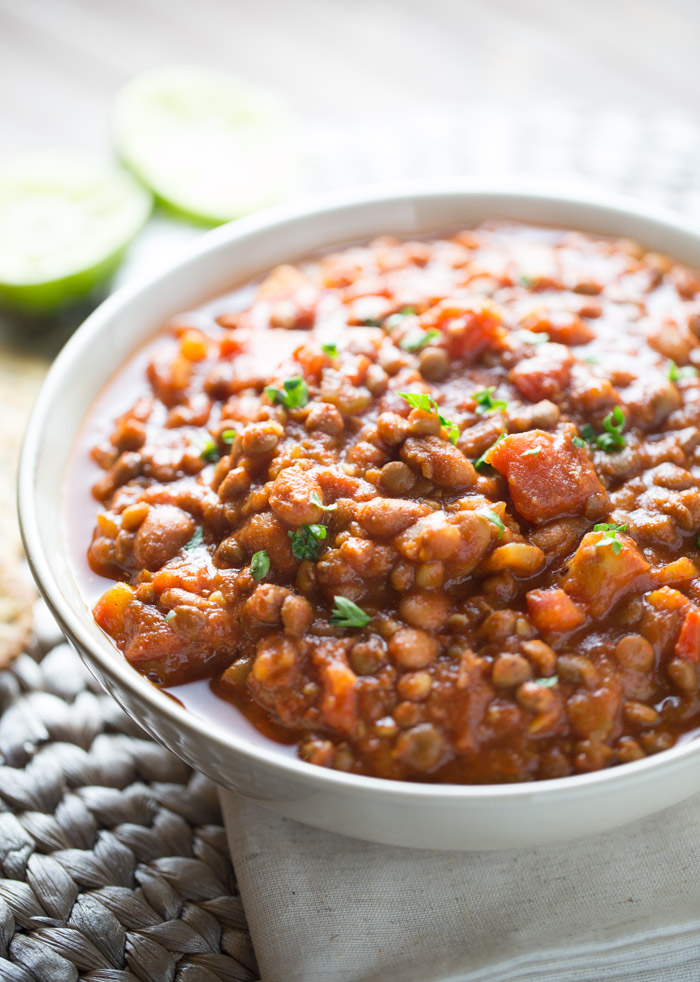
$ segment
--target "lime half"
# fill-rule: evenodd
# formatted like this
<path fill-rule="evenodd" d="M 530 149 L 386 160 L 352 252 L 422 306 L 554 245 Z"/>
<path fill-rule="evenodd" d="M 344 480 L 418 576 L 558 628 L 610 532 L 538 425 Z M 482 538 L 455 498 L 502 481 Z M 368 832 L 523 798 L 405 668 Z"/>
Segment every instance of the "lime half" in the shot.
<path fill-rule="evenodd" d="M 116 168 L 76 159 L 44 156 L 26 159 L 0 169 L 0 304 L 29 312 L 49 312 L 87 295 L 116 270 L 129 243 L 147 220 L 151 207 L 152 197 L 127 173 Z"/>
<path fill-rule="evenodd" d="M 226 74 L 196 67 L 179 66 L 156 69 L 133 79 L 117 94 L 113 115 L 113 136 L 118 156 L 169 209 L 198 223 L 216 225 L 281 201 L 293 190 L 297 169 L 294 142 L 295 126 L 287 110 L 274 95 Z"/>

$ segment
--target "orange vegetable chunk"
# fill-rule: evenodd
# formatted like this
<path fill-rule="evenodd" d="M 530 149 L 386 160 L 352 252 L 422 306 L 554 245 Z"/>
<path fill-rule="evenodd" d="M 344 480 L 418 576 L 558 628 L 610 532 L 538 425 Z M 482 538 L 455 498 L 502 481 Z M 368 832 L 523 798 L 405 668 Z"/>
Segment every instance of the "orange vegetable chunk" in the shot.
<path fill-rule="evenodd" d="M 507 479 L 510 493 L 516 509 L 523 518 L 535 524 L 542 524 L 554 518 L 582 514 L 591 495 L 604 493 L 604 489 L 585 450 L 573 444 L 574 428 L 569 425 L 553 433 L 537 430 L 507 436 L 488 451 L 485 459 Z"/>
<path fill-rule="evenodd" d="M 602 618 L 627 594 L 648 584 L 650 565 L 638 550 L 633 539 L 623 533 L 617 533 L 617 540 L 623 548 L 616 552 L 612 544 L 600 544 L 608 533 L 601 531 L 593 531 L 584 536 L 570 563 L 569 569 L 563 581 L 563 589 L 573 598 L 586 606 L 594 618 Z"/>
<path fill-rule="evenodd" d="M 533 624 L 541 633 L 567 633 L 583 625 L 586 619 L 586 614 L 569 596 L 564 590 L 558 588 L 547 590 L 532 590 L 527 595 L 528 614 Z"/>

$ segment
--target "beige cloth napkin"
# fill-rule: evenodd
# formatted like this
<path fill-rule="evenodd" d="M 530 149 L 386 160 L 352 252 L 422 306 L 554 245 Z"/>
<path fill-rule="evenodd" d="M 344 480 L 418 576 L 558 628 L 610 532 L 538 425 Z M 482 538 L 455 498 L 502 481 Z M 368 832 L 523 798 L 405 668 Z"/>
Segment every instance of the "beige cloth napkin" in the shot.
<path fill-rule="evenodd" d="M 615 832 L 565 844 L 529 850 L 467 853 L 410 850 L 370 844 L 319 831 L 278 816 L 229 792 L 220 792 L 230 846 L 263 982 L 554 982 L 699 982 L 700 970 L 700 797 Z"/>

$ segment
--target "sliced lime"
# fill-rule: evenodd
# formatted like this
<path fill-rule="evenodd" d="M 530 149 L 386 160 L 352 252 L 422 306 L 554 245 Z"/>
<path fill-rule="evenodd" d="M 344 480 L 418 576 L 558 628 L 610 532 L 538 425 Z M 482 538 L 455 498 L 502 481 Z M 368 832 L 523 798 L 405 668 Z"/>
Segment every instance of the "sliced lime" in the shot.
<path fill-rule="evenodd" d="M 174 66 L 148 72 L 133 79 L 117 94 L 113 115 L 113 136 L 118 156 L 156 195 L 169 209 L 196 222 L 213 226 L 275 203 L 288 196 L 294 185 L 297 167 L 294 146 L 295 125 L 284 105 L 273 95 L 226 74 L 196 67 Z"/>
<path fill-rule="evenodd" d="M 77 159 L 44 155 L 36 158 L 24 158 L 0 169 L 0 304 L 29 312 L 48 312 L 87 295 L 115 271 L 129 243 L 145 223 L 151 208 L 151 196 L 128 173 L 112 167 Z"/>

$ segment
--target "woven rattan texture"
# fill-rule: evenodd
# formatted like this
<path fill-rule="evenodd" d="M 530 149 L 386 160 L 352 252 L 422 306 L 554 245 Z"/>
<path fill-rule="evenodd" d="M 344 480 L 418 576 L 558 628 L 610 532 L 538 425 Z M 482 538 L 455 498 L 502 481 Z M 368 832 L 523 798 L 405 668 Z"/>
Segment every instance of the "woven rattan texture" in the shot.
<path fill-rule="evenodd" d="M 215 787 L 145 735 L 99 687 L 70 648 L 59 641 L 45 611 L 39 610 L 36 624 L 45 637 L 0 675 L 0 981 L 11 982 L 233 982 L 259 978 L 230 860 Z"/>

